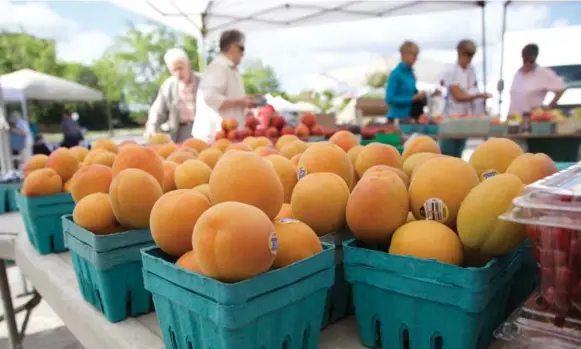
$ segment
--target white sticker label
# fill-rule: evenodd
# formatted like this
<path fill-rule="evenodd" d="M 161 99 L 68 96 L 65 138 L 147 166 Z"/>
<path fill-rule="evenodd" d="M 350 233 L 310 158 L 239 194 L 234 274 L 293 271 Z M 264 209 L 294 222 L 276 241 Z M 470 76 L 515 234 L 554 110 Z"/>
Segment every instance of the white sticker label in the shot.
<path fill-rule="evenodd" d="M 449 213 L 448 208 L 442 200 L 438 198 L 431 198 L 426 200 L 424 204 L 420 210 L 420 214 L 427 220 L 432 220 L 440 222 L 444 222 L 448 219 Z"/>
<path fill-rule="evenodd" d="M 280 224 L 281 224 L 298 223 L 299 221 L 295 219 L 291 218 L 279 218 L 278 220 Z"/>

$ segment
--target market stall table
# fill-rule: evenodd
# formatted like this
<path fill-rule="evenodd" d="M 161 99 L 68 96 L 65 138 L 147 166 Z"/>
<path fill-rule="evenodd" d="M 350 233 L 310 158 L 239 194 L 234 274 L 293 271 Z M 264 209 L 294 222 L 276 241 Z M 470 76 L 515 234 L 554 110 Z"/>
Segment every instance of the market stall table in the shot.
<path fill-rule="evenodd" d="M 84 347 L 90 349 L 114 348 L 119 349 L 164 349 L 160 328 L 157 322 L 156 315 L 152 313 L 115 324 L 108 322 L 105 317 L 84 300 L 79 290 L 69 253 L 52 254 L 43 256 L 39 255 L 24 234 L 19 236 L 16 243 L 15 254 L 17 264 L 33 285 Z M 319 348 L 324 349 L 361 349 L 365 348 L 359 343 L 355 319 L 352 317 L 332 326 L 322 332 Z"/>

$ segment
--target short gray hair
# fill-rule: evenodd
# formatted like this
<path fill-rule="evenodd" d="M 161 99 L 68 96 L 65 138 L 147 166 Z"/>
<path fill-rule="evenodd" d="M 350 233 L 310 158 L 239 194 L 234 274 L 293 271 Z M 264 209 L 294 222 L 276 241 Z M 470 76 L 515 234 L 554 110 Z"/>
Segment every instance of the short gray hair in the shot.
<path fill-rule="evenodd" d="M 189 58 L 186 52 L 181 48 L 171 48 L 165 53 L 164 57 L 164 61 L 167 66 L 169 66 L 175 62 L 179 60 L 189 61 Z"/>
<path fill-rule="evenodd" d="M 415 48 L 419 50 L 419 46 L 415 43 L 412 41 L 407 40 L 403 42 L 399 49 L 401 54 L 402 54 L 405 52 L 407 52 Z"/>

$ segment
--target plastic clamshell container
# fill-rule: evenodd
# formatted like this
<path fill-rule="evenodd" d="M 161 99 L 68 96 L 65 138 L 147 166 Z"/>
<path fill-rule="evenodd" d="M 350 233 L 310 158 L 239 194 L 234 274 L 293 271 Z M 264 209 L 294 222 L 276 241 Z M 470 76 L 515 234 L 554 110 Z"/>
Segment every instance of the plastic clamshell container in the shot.
<path fill-rule="evenodd" d="M 505 318 L 507 302 L 510 290 L 511 280 L 521 264 L 520 254 L 513 253 L 501 258 L 494 259 L 483 268 L 465 268 L 441 263 L 434 260 L 423 260 L 411 257 L 392 255 L 386 252 L 367 248 L 355 239 L 344 243 L 346 279 L 352 284 L 355 310 L 361 342 L 367 347 L 380 348 L 402 348 L 425 349 L 443 348 L 450 349 L 486 349 L 492 338 L 492 333 Z"/>
<path fill-rule="evenodd" d="M 531 134 L 540 135 L 542 135 L 551 134 L 555 132 L 556 127 L 554 122 L 531 122 Z"/>
<path fill-rule="evenodd" d="M 540 269 L 540 292 L 532 295 L 515 317 L 514 323 L 535 323 L 537 327 L 553 331 L 557 333 L 574 331 L 569 334 L 581 338 L 581 166 L 576 164 L 553 175 L 527 186 L 523 195 L 513 200 L 513 209 L 499 218 L 527 225 L 527 233 L 534 246 L 533 252 Z"/>
<path fill-rule="evenodd" d="M 495 336 L 499 339 L 503 340 L 502 344 L 495 346 L 495 349 L 577 349 L 581 347 L 581 341 L 563 334 L 550 333 L 537 328 L 526 327 L 519 327 L 513 323 L 507 322 L 496 331 L 495 332 Z"/>
<path fill-rule="evenodd" d="M 495 124 L 490 124 L 489 134 L 493 136 L 506 136 L 508 133 L 508 125 L 506 124 L 497 125 Z"/>
<path fill-rule="evenodd" d="M 153 246 L 154 242 L 149 229 L 133 230 L 107 235 L 96 235 L 77 225 L 73 221 L 71 215 L 66 215 L 62 217 L 65 239 L 70 252 L 79 287 L 84 299 L 102 313 L 111 322 L 115 323 L 130 317 L 138 316 L 153 311 L 152 295 L 145 289 L 142 270 L 141 249 Z"/>
<path fill-rule="evenodd" d="M 521 267 L 515 274 L 512 281 L 512 285 L 507 305 L 507 317 L 515 311 L 520 306 L 524 303 L 537 288 L 540 284 L 539 271 L 538 265 L 533 253 L 534 247 L 533 243 L 527 238 L 518 248 L 516 252 L 520 254 L 522 259 Z"/>
<path fill-rule="evenodd" d="M 19 209 L 23 219 L 29 240 L 39 254 L 43 255 L 53 253 L 63 252 L 67 250 L 64 240 L 62 222 L 61 216 L 73 213 L 75 204 L 70 193 L 60 193 L 48 196 L 32 197 L 27 197 L 17 192 L 16 198 Z"/>
<path fill-rule="evenodd" d="M 323 320 L 322 328 L 325 328 L 329 325 L 337 322 L 349 315 L 353 314 L 353 307 L 351 289 L 351 285 L 345 280 L 343 242 L 353 238 L 353 234 L 348 230 L 343 230 L 338 232 L 328 234 L 324 236 L 320 237 L 320 241 L 333 244 L 335 249 L 335 280 L 332 288 L 330 289 L 325 308 L 325 312 Z"/>
<path fill-rule="evenodd" d="M 318 345 L 325 304 L 329 289 L 334 283 L 334 246 L 323 242 L 324 251 L 307 259 L 277 270 L 273 270 L 251 279 L 236 283 L 224 283 L 186 270 L 175 265 L 175 257 L 169 256 L 156 247 L 145 249 L 142 252 L 145 286 L 153 295 L 155 306 L 166 349 L 230 349 L 253 348 L 259 349 L 282 348 L 293 348 L 316 349 Z"/>

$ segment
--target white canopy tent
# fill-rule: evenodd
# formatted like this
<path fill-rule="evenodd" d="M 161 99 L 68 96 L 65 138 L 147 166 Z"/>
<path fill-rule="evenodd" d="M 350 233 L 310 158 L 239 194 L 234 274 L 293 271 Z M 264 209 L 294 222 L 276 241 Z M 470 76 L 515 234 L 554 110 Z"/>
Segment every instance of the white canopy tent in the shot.
<path fill-rule="evenodd" d="M 295 103 L 296 111 L 304 113 L 317 113 L 321 112 L 321 109 L 315 105 L 311 103 L 303 101 L 298 101 L 300 102 Z"/>
<path fill-rule="evenodd" d="M 385 17 L 476 8 L 482 8 L 483 43 L 485 41 L 484 16 L 486 1 L 363 1 L 289 0 L 251 1 L 227 0 L 201 0 L 197 1 L 187 0 L 108 0 L 121 7 L 140 14 L 153 20 L 194 36 L 202 41 L 202 58 L 205 58 L 204 40 L 215 38 L 223 31 L 229 29 L 237 29 L 247 32 L 351 21 Z"/>
<path fill-rule="evenodd" d="M 4 102 L 21 102 L 23 110 L 23 116 L 27 119 L 26 100 L 50 101 L 73 102 L 85 101 L 90 102 L 103 100 L 104 96 L 100 91 L 63 79 L 28 69 L 25 69 L 0 76 L 0 164 L 1 174 L 13 167 L 12 158 L 9 141 L 9 137 L 5 113 Z M 111 125 L 110 115 L 108 115 L 109 119 L 109 124 Z"/>

